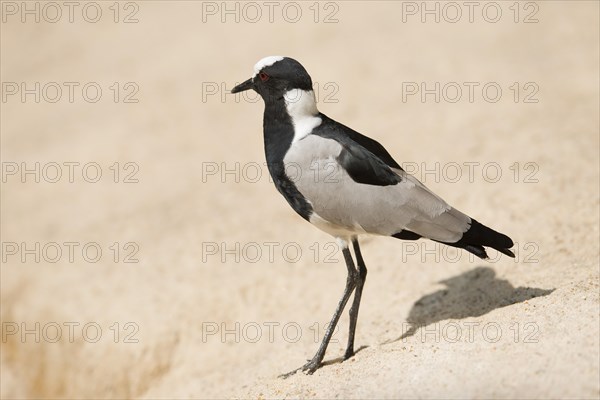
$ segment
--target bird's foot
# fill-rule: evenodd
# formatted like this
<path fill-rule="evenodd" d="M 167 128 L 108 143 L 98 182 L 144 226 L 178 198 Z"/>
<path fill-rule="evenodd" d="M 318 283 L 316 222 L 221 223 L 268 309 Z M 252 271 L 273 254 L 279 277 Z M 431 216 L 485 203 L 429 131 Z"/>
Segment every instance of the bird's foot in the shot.
<path fill-rule="evenodd" d="M 316 358 L 312 358 L 314 359 L 310 360 L 304 365 L 287 373 L 280 375 L 279 374 L 279 378 L 287 379 L 289 377 L 293 375 L 297 372 L 300 371 L 304 372 L 309 375 L 311 375 L 321 366 L 321 362 L 320 360 L 316 360 Z"/>
<path fill-rule="evenodd" d="M 355 352 L 353 348 L 347 348 L 343 357 L 344 362 L 355 355 Z"/>

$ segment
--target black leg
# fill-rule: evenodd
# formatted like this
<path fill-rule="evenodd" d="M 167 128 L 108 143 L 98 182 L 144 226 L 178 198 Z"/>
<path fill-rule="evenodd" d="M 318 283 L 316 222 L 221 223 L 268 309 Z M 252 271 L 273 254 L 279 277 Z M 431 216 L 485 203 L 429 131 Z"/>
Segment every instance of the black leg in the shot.
<path fill-rule="evenodd" d="M 286 374 L 281 375 L 280 377 L 286 378 L 294 374 L 299 370 L 305 371 L 309 374 L 311 374 L 319 368 L 324 357 L 326 350 L 335 328 L 347 302 L 359 280 L 359 275 L 355 267 L 349 248 L 344 248 L 343 252 L 348 272 L 346 283 L 343 295 L 336 309 L 332 319 L 327 329 L 324 337 L 318 350 L 313 358 L 308 363 L 301 367 Z"/>
<path fill-rule="evenodd" d="M 357 280 L 355 293 L 352 305 L 349 311 L 350 317 L 348 342 L 344 357 L 344 359 L 348 359 L 354 355 L 354 341 L 359 309 L 363 287 L 366 280 L 367 270 L 359 246 L 358 240 L 355 237 L 352 241 L 358 268 L 358 280 Z"/>

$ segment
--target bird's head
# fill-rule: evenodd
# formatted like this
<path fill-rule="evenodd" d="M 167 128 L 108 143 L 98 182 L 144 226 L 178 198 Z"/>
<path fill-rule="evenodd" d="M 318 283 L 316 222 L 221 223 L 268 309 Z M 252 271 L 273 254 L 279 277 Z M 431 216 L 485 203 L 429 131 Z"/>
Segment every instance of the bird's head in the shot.
<path fill-rule="evenodd" d="M 312 96 L 312 81 L 310 76 L 302 65 L 297 61 L 289 57 L 275 56 L 271 56 L 261 59 L 254 67 L 254 75 L 249 79 L 233 88 L 230 93 L 237 93 L 251 89 L 257 92 L 267 104 L 291 97 L 297 97 L 300 90 L 300 94 L 308 91 Z"/>

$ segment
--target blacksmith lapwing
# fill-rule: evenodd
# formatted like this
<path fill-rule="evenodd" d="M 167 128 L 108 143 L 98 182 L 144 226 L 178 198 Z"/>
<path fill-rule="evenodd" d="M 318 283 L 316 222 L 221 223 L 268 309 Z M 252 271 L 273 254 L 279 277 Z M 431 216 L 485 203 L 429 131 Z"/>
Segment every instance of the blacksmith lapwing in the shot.
<path fill-rule="evenodd" d="M 288 376 L 300 370 L 311 374 L 320 367 L 327 347 L 341 314 L 353 290 L 355 294 L 350 310 L 350 325 L 348 342 L 344 359 L 354 356 L 354 338 L 361 296 L 367 272 L 361 253 L 357 237 L 362 234 L 389 236 L 406 240 L 426 238 L 451 246 L 463 249 L 483 259 L 487 258 L 486 247 L 490 247 L 513 258 L 513 241 L 507 236 L 489 228 L 449 205 L 414 177 L 404 171 L 381 144 L 331 119 L 317 110 L 311 77 L 300 63 L 289 57 L 272 56 L 261 59 L 254 67 L 254 76 L 233 88 L 231 94 L 253 89 L 261 96 L 265 104 L 263 124 L 265 150 L 268 168 L 277 189 L 299 215 L 317 227 L 335 237 L 340 245 L 348 271 L 344 292 L 317 352 L 308 363 L 284 376 Z M 356 268 L 348 246 L 351 242 L 358 268 Z"/>

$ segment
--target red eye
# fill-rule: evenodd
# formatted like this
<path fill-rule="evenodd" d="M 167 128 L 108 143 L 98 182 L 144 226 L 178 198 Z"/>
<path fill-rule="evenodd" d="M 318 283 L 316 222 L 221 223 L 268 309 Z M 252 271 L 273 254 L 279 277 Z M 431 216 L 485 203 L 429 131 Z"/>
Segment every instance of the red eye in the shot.
<path fill-rule="evenodd" d="M 265 74 L 267 73 L 261 72 L 259 74 L 259 78 L 264 82 L 268 80 L 269 79 L 269 75 Z"/>

